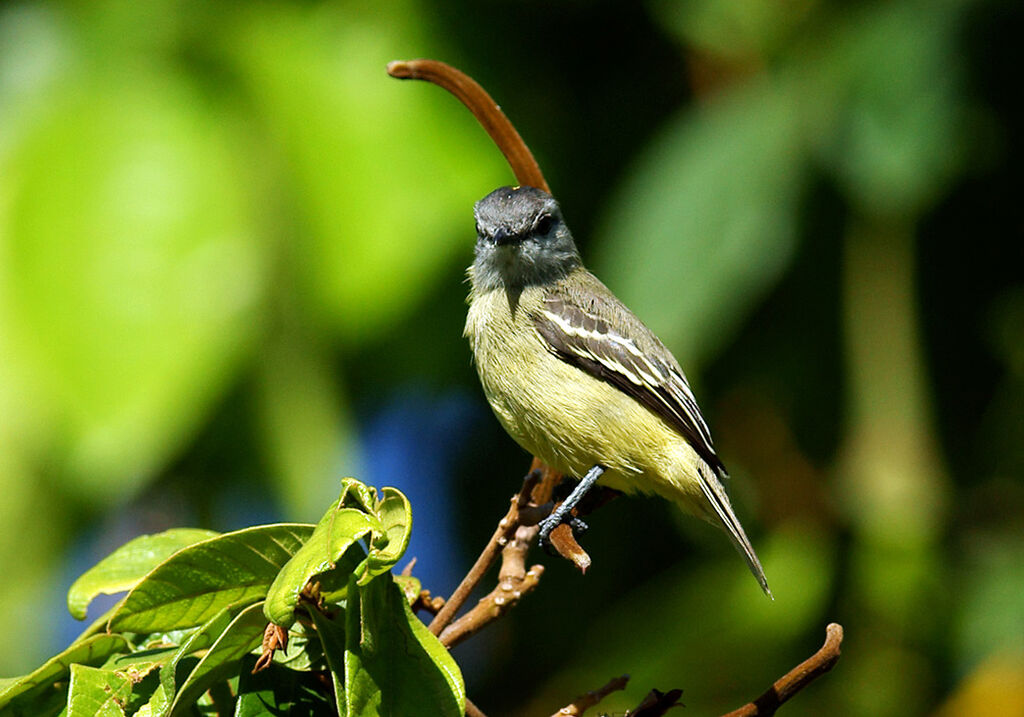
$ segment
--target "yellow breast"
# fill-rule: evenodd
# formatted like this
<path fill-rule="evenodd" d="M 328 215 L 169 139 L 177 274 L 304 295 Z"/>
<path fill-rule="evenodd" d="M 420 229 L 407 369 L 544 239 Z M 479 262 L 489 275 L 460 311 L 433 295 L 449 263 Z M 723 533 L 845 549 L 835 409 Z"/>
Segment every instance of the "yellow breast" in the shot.
<path fill-rule="evenodd" d="M 567 363 L 550 352 L 534 325 L 530 313 L 541 308 L 544 290 L 532 286 L 513 298 L 500 289 L 474 297 L 469 310 L 465 333 L 470 342 L 485 395 L 503 427 L 525 449 L 559 471 L 579 478 L 597 463 L 608 468 L 600 483 L 617 490 L 659 494 L 695 512 L 690 504 L 701 494 L 696 473 L 697 455 L 682 436 L 642 405 L 613 386 Z"/>

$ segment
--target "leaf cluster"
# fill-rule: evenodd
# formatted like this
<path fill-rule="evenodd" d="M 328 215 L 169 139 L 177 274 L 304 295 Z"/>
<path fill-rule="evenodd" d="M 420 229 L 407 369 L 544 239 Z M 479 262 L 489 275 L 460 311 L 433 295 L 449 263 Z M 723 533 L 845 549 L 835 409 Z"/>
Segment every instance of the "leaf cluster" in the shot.
<path fill-rule="evenodd" d="M 282 523 L 258 526 L 223 534 L 197 529 L 177 529 L 135 538 L 78 578 L 68 593 L 68 610 L 82 620 L 89 604 L 98 594 L 128 592 L 109 612 L 98 619 L 66 649 L 29 674 L 0 682 L 0 714 L 39 717 L 47 715 L 172 717 L 211 713 L 251 717 L 274 715 L 464 714 L 465 690 L 458 665 L 410 609 L 420 591 L 417 579 L 390 573 L 408 545 L 412 522 L 409 500 L 394 488 L 376 489 L 346 477 L 340 495 L 316 525 Z M 269 642 L 267 636 L 287 630 L 285 644 Z"/>

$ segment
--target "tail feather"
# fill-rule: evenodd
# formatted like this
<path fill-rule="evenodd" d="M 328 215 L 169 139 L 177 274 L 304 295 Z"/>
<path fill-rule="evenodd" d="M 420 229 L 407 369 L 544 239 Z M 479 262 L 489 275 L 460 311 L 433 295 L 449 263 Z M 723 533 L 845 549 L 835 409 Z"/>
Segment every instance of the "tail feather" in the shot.
<path fill-rule="evenodd" d="M 768 584 L 761 564 L 753 548 L 731 506 L 730 502 L 721 483 L 715 475 L 710 473 L 702 466 L 698 470 L 702 489 L 720 523 L 725 529 L 731 540 L 747 564 L 751 572 L 758 581 L 762 589 L 768 597 L 774 599 Z"/>

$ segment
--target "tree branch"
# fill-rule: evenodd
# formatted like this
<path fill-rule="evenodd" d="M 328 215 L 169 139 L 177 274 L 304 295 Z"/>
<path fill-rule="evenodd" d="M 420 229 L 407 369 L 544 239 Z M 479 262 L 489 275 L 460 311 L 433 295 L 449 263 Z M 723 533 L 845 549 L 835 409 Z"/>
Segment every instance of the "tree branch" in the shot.
<path fill-rule="evenodd" d="M 774 714 L 780 706 L 818 677 L 832 669 L 840 655 L 840 648 L 844 635 L 842 626 L 836 623 L 831 623 L 826 627 L 827 636 L 824 644 L 815 654 L 794 668 L 776 682 L 764 693 L 752 702 L 722 717 L 763 717 Z"/>
<path fill-rule="evenodd" d="M 612 679 L 599 689 L 588 692 L 576 698 L 573 702 L 554 713 L 551 717 L 578 717 L 591 707 L 596 705 L 609 694 L 625 688 L 629 680 L 629 675 L 623 675 Z"/>
<path fill-rule="evenodd" d="M 525 559 L 530 545 L 540 529 L 535 526 L 518 526 L 512 540 L 507 542 L 502 549 L 502 562 L 497 586 L 468 612 L 440 633 L 440 641 L 449 648 L 454 646 L 505 614 L 527 593 L 535 588 L 544 569 L 543 565 L 534 565 L 526 570 Z"/>
<path fill-rule="evenodd" d="M 528 507 L 529 496 L 541 477 L 539 470 L 531 470 L 526 477 L 522 488 L 518 494 L 512 498 L 508 512 L 499 522 L 493 534 L 475 563 L 459 585 L 430 623 L 429 628 L 434 635 L 439 635 L 450 623 L 496 559 L 502 549 L 514 536 L 521 522 L 520 510 Z"/>

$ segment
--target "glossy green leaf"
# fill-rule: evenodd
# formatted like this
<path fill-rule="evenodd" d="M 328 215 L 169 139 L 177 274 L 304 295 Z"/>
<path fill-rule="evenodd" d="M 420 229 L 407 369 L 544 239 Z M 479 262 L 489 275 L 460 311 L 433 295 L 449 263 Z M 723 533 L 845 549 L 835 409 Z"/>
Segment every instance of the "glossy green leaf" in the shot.
<path fill-rule="evenodd" d="M 266 624 L 262 604 L 251 605 L 240 612 L 203 656 L 180 687 L 169 712 L 169 717 L 185 714 L 196 700 L 214 683 L 231 675 L 233 671 L 237 671 L 238 663 L 246 654 L 260 646 Z"/>
<path fill-rule="evenodd" d="M 361 717 L 382 714 L 404 714 L 463 715 L 465 708 L 465 686 L 459 669 L 448 651 L 412 612 L 401 591 L 389 574 L 380 576 L 364 586 L 351 588 L 346 612 L 345 703 L 347 717 Z M 330 653 L 325 641 L 325 652 Z"/>
<path fill-rule="evenodd" d="M 45 697 L 45 693 L 53 690 L 54 684 L 67 681 L 72 664 L 93 665 L 102 664 L 110 655 L 121 652 L 127 652 L 130 648 L 128 643 L 121 635 L 97 635 L 72 646 L 50 659 L 30 674 L 6 682 L 0 689 L 0 712 L 15 714 L 33 715 L 30 705 L 32 701 L 40 697 Z"/>
<path fill-rule="evenodd" d="M 225 607 L 202 626 L 189 634 L 169 656 L 161 667 L 159 684 L 147 704 L 150 717 L 164 717 L 169 712 L 177 692 L 178 686 L 187 676 L 188 672 L 179 675 L 179 666 L 183 665 L 188 657 L 198 651 L 207 649 L 226 631 L 237 611 Z"/>
<path fill-rule="evenodd" d="M 110 620 L 110 630 L 148 633 L 202 624 L 227 606 L 239 606 L 262 600 L 281 569 L 313 532 L 313 526 L 301 524 L 276 524 L 251 528 L 221 535 L 180 550 L 146 576 L 126 597 Z"/>
<path fill-rule="evenodd" d="M 113 671 L 76 664 L 71 666 L 67 717 L 124 717 L 126 713 L 125 709 L 132 692 L 132 682 L 126 675 Z"/>
<path fill-rule="evenodd" d="M 378 575 L 389 571 L 400 559 L 407 549 L 412 530 L 412 513 L 411 506 L 406 496 L 395 488 L 385 487 L 382 491 L 383 497 L 375 508 L 382 526 L 382 532 L 375 532 L 369 553 L 367 557 L 365 570 L 359 578 L 359 584 L 364 585 Z"/>
<path fill-rule="evenodd" d="M 158 534 L 140 536 L 125 544 L 85 573 L 72 584 L 68 594 L 68 610 L 77 619 L 85 619 L 88 604 L 99 594 L 112 594 L 129 590 L 150 571 L 179 549 L 216 536 L 216 532 L 207 530 L 182 528 L 169 530 Z"/>
<path fill-rule="evenodd" d="M 349 714 L 345 697 L 346 651 L 346 610 L 339 608 L 333 608 L 337 612 L 333 617 L 329 617 L 318 610 L 310 610 L 310 616 L 314 623 L 321 646 L 330 671 L 336 699 L 335 706 L 339 715 L 347 717 Z"/>
<path fill-rule="evenodd" d="M 288 632 L 288 643 L 286 649 L 276 651 L 273 658 L 275 663 L 290 670 L 303 672 L 324 669 L 325 662 L 319 639 L 312 628 L 308 628 L 300 622 L 294 622 Z"/>
<path fill-rule="evenodd" d="M 332 700 L 328 701 L 322 693 L 322 685 L 315 682 L 320 677 L 283 668 L 275 664 L 257 673 L 251 674 L 255 659 L 247 658 L 241 662 L 238 685 L 238 697 L 234 717 L 280 717 L 285 714 L 291 717 L 338 717 Z"/>
<path fill-rule="evenodd" d="M 346 507 L 357 508 L 368 514 L 376 514 L 376 507 L 378 502 L 376 489 L 352 477 L 343 477 L 341 483 L 340 507 Z"/>
<path fill-rule="evenodd" d="M 303 589 L 310 580 L 330 571 L 337 571 L 341 585 L 347 581 L 347 575 L 363 560 L 363 554 L 355 544 L 380 524 L 376 519 L 355 508 L 339 508 L 340 500 L 335 502 L 322 518 L 309 538 L 281 570 L 267 592 L 266 605 L 266 616 L 270 621 L 287 627 L 294 621 L 294 612 Z"/>

